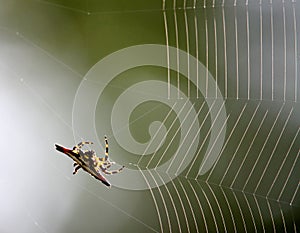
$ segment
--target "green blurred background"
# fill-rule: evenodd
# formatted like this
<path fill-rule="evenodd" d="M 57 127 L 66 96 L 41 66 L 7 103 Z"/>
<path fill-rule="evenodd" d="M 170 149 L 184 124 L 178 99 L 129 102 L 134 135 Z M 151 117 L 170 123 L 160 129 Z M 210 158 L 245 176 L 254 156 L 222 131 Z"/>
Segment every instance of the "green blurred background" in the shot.
<path fill-rule="evenodd" d="M 0 0 L 0 100 L 1 158 L 2 164 L 0 172 L 0 232 L 224 232 L 300 232 L 299 172 L 300 80 L 299 53 L 300 1 L 233 1 L 190 1 L 83 0 Z M 110 176 L 113 187 L 108 189 L 82 171 L 72 177 L 72 160 L 54 150 L 55 142 L 70 148 L 81 139 L 93 140 L 88 134 L 77 133 L 74 123 L 74 105 L 79 88 L 85 81 L 96 88 L 101 85 L 102 73 L 95 84 L 86 79 L 92 67 L 107 56 L 121 49 L 142 44 L 157 44 L 171 46 L 185 51 L 198 59 L 212 76 L 220 89 L 221 96 L 200 92 L 187 78 L 175 71 L 161 67 L 145 66 L 130 69 L 120 74 L 112 80 L 99 97 L 96 108 L 85 114 L 94 116 L 93 128 L 85 130 L 95 132 L 98 138 L 93 147 L 99 155 L 103 154 L 103 137 L 105 133 L 109 136 L 111 158 L 119 164 L 124 164 L 128 169 L 117 175 L 125 185 L 119 187 Z M 192 161 L 181 174 L 165 171 L 147 171 L 173 159 L 177 165 L 186 157 L 175 152 L 180 148 L 181 124 L 177 117 L 178 112 L 170 105 L 150 99 L 141 104 L 132 112 L 126 125 L 135 141 L 148 144 L 156 141 L 148 130 L 152 122 L 163 122 L 164 126 L 158 130 L 158 138 L 165 137 L 154 153 L 136 154 L 121 146 L 116 138 L 122 130 L 114 132 L 111 119 L 112 109 L 117 98 L 133 85 L 148 80 L 162 81 L 173 87 L 175 91 L 162 93 L 163 99 L 180 107 L 183 117 L 189 114 L 186 103 L 190 103 L 197 115 L 199 140 L 183 142 L 197 148 Z M 225 135 L 220 155 L 209 171 L 203 175 L 199 175 L 199 168 L 206 152 L 215 122 L 208 117 L 211 110 L 207 102 L 222 99 L 227 119 L 217 119 Z M 125 187 L 131 180 L 123 178 L 128 170 L 136 170 L 145 176 L 145 183 L 153 185 L 151 189 L 133 190 Z M 131 93 L 134 98 L 141 99 L 156 92 L 151 89 L 143 89 Z M 190 69 L 188 58 L 169 57 L 167 53 L 165 58 Z M 93 101 L 87 92 L 83 101 L 87 106 Z M 205 80 L 205 76 L 198 77 Z"/>

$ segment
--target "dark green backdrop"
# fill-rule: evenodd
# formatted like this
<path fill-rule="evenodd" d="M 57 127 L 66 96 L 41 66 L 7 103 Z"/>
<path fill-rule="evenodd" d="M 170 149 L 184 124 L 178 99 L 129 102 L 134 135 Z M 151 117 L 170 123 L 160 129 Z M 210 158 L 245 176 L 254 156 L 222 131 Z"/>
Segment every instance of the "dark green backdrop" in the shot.
<path fill-rule="evenodd" d="M 299 157 L 300 95 L 300 42 L 300 5 L 298 0 L 209 1 L 175 0 L 128 1 L 66 0 L 0 0 L 0 133 L 1 137 L 0 202 L 0 232 L 202 232 L 299 232 L 300 203 L 299 199 L 300 161 Z M 94 140 L 93 148 L 100 157 L 103 152 L 103 137 L 106 133 L 109 139 L 111 159 L 126 166 L 125 172 L 109 178 L 113 186 L 110 190 L 82 171 L 72 177 L 72 160 L 54 150 L 55 142 L 70 148 L 80 140 Z M 118 69 L 133 59 L 130 52 L 119 60 L 111 60 L 104 69 L 96 72 L 95 68 L 103 59 L 127 47 L 147 44 L 167 45 L 176 48 L 177 53 L 171 53 L 168 47 L 164 47 L 162 59 L 167 67 L 150 65 L 133 67 L 117 75 L 108 83 L 104 82 L 108 70 Z M 199 172 L 207 154 L 208 158 L 216 158 L 205 174 Z M 116 102 L 129 93 L 128 101 L 117 110 L 118 116 L 112 117 Z M 191 75 L 195 73 L 197 82 L 193 83 L 189 78 L 178 72 L 179 67 Z M 123 115 L 132 105 L 131 101 L 141 101 L 125 119 Z M 179 56 L 181 50 L 199 60 L 199 66 L 194 64 L 189 56 Z M 151 50 L 146 50 L 139 57 L 151 60 Z M 170 169 L 163 170 L 158 167 L 171 161 Z M 115 129 L 114 119 L 122 121 L 126 122 Z M 96 98 L 91 93 L 101 88 L 104 90 Z M 140 83 L 148 81 L 153 84 L 141 89 Z M 144 145 L 144 152 L 140 154 L 138 145 Z M 137 177 L 137 181 L 129 176 L 130 171 Z M 170 69 L 171 62 L 178 70 Z M 131 134 L 123 133 L 126 127 Z M 166 86 L 159 94 L 160 86 Z M 190 128 L 186 133 L 184 127 Z"/>

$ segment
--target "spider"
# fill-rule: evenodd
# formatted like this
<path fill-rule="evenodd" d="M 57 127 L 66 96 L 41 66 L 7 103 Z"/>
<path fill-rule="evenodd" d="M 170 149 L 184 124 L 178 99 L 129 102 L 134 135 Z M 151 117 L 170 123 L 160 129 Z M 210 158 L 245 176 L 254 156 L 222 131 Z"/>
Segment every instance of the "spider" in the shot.
<path fill-rule="evenodd" d="M 109 160 L 108 153 L 108 141 L 105 135 L 105 158 L 99 158 L 96 154 L 94 150 L 82 150 L 82 146 L 89 144 L 93 144 L 93 142 L 81 142 L 74 146 L 72 150 L 63 147 L 55 144 L 57 150 L 67 155 L 75 161 L 74 165 L 73 163 L 74 168 L 73 175 L 75 175 L 78 171 L 81 168 L 93 176 L 107 186 L 112 186 L 106 179 L 106 178 L 101 175 L 101 172 L 108 175 L 115 174 L 120 172 L 125 168 L 123 166 L 117 170 L 108 171 L 108 170 L 115 162 Z"/>

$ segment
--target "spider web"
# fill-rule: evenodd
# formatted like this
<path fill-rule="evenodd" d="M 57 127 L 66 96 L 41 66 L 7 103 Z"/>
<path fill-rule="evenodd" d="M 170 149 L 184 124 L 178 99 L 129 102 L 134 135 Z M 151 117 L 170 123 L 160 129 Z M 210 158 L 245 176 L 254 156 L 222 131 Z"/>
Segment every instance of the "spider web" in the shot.
<path fill-rule="evenodd" d="M 1 90 L 1 100 L 6 112 L 1 118 L 3 134 L 8 141 L 2 144 L 4 155 L 14 155 L 3 159 L 8 165 L 2 169 L 1 183 L 5 189 L 3 199 L 7 200 L 0 215 L 8 222 L 2 224 L 4 233 L 17 228 L 8 218 L 17 215 L 21 227 L 29 232 L 59 232 L 72 224 L 86 230 L 102 227 L 112 232 L 121 228 L 153 232 L 249 231 L 272 231 L 295 232 L 299 231 L 298 221 L 299 209 L 299 135 L 298 23 L 297 2 L 287 1 L 282 3 L 214 2 L 163 2 L 162 5 L 166 44 L 185 50 L 205 64 L 216 79 L 224 97 L 227 114 L 222 130 L 226 130 L 226 136 L 220 156 L 208 173 L 203 176 L 198 175 L 199 166 L 206 146 L 205 133 L 194 159 L 186 170 L 168 183 L 140 193 L 113 188 L 108 191 L 84 174 L 71 178 L 70 161 L 58 156 L 53 158 L 54 151 L 52 147 L 55 142 L 71 147 L 77 142 L 68 139 L 73 132 L 70 116 L 72 102 L 78 85 L 87 71 L 86 66 L 77 66 L 61 54 L 49 47 L 26 31 L 20 20 L 16 25 L 2 25 L 1 30 Z M 170 98 L 178 98 L 178 104 L 184 105 L 187 100 L 203 101 L 198 92 L 193 97 L 192 86 L 189 82 L 184 85 L 181 77 L 168 71 L 169 86 L 174 79 L 179 91 L 185 87 L 188 98 L 181 99 L 179 93 L 168 92 Z M 148 185 L 170 180 L 171 172 L 147 171 L 139 161 L 136 166 Z M 59 14 L 67 12 L 84 17 L 90 12 L 54 4 L 49 1 L 32 1 L 32 5 L 41 4 L 42 9 L 49 7 Z M 140 214 L 136 209 L 139 203 L 151 210 L 150 216 Z M 155 167 L 160 165 L 155 153 L 147 163 Z M 205 119 L 207 112 L 201 104 L 198 109 L 199 116 Z M 212 125 L 206 128 L 204 123 L 198 133 L 209 132 Z M 55 203 L 56 208 L 48 206 L 44 202 Z M 52 148 L 44 158 L 45 148 Z M 63 100 L 59 96 L 65 92 L 69 89 Z M 74 210 L 79 217 L 72 219 Z M 170 115 L 166 114 L 163 118 L 168 121 Z M 80 56 L 88 56 L 83 51 Z M 76 134 L 79 139 L 85 136 Z M 117 217 L 122 224 L 117 224 Z M 106 225 L 110 220 L 112 225 Z"/>
<path fill-rule="evenodd" d="M 200 168 L 195 163 L 199 157 L 198 153 L 188 171 L 160 189 L 154 196 L 163 200 L 177 196 L 180 201 L 165 205 L 163 212 L 168 220 L 171 213 L 175 216 L 161 226 L 161 231 L 195 232 L 212 230 L 217 232 L 246 231 L 254 232 L 269 231 L 298 231 L 296 212 L 299 187 L 299 176 L 296 175 L 293 187 L 287 196 L 287 184 L 293 182 L 292 174 L 296 174 L 296 165 L 299 158 L 299 123 L 294 117 L 299 114 L 297 104 L 299 98 L 298 87 L 298 40 L 296 6 L 296 2 L 286 2 L 267 5 L 247 2 L 243 3 L 211 2 L 207 4 L 204 0 L 202 9 L 197 2 L 189 6 L 183 4 L 183 10 L 168 10 L 164 12 L 166 43 L 179 48 L 184 46 L 187 51 L 203 61 L 215 78 L 226 100 L 227 115 L 227 136 L 220 156 L 208 174 L 199 177 L 193 170 Z M 198 44 L 205 43 L 206 54 L 198 54 Z M 173 9 L 180 8 L 175 1 L 169 8 Z M 296 126 L 292 133 L 289 129 L 289 124 Z M 268 68 L 265 63 L 269 64 L 267 59 L 272 60 Z M 286 71 L 291 69 L 290 77 Z M 271 49 L 267 44 L 271 40 Z M 281 70 L 281 76 L 275 75 Z M 284 135 L 291 135 L 288 140 Z M 194 205 L 189 204 L 194 198 Z M 290 167 L 284 172 L 284 167 Z M 183 213 L 180 218 L 177 213 Z M 176 192 L 169 192 L 173 188 Z M 186 38 L 180 42 L 181 37 Z M 202 29 L 202 33 L 196 30 Z M 285 147 L 281 147 L 284 141 Z"/>

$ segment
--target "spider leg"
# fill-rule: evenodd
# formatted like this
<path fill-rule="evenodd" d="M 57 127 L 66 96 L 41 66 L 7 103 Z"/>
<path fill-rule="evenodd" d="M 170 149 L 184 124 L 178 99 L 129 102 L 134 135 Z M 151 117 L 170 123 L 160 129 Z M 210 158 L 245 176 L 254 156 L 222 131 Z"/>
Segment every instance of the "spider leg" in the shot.
<path fill-rule="evenodd" d="M 113 164 L 114 166 L 115 162 L 112 162 L 108 160 L 102 164 L 104 165 L 106 169 L 109 169 Z"/>
<path fill-rule="evenodd" d="M 73 165 L 73 167 L 77 166 L 78 164 L 75 162 Z"/>
<path fill-rule="evenodd" d="M 112 174 L 116 174 L 120 172 L 124 169 L 125 166 L 123 166 L 117 170 L 109 171 L 105 170 L 107 169 L 102 169 L 102 171 L 106 174 L 111 175 Z"/>
<path fill-rule="evenodd" d="M 74 170 L 73 173 L 74 176 L 81 167 L 80 165 L 77 165 Z"/>
<path fill-rule="evenodd" d="M 98 168 L 99 169 L 100 168 L 101 169 L 103 173 L 107 173 L 106 172 L 107 169 L 105 164 L 101 164 Z"/>
<path fill-rule="evenodd" d="M 107 163 L 106 168 L 107 169 L 108 169 L 113 165 L 111 163 Z"/>
<path fill-rule="evenodd" d="M 74 146 L 73 149 L 74 150 L 78 152 L 84 145 L 89 144 L 93 144 L 93 142 L 90 142 L 84 141 L 82 142 L 81 142 Z"/>
<path fill-rule="evenodd" d="M 108 141 L 106 136 L 104 137 L 105 141 L 105 159 L 104 157 L 105 161 L 108 160 Z"/>

